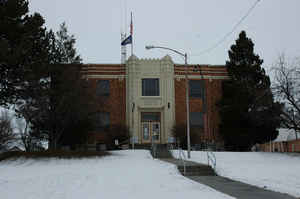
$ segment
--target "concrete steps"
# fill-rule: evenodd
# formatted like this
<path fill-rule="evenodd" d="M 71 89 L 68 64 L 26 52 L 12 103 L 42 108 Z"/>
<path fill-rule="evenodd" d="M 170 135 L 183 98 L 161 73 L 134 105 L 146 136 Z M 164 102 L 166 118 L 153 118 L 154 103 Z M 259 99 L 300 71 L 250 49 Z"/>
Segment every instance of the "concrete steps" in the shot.
<path fill-rule="evenodd" d="M 178 166 L 177 167 L 180 173 L 185 176 L 216 176 L 216 174 L 212 168 L 210 166 L 190 161 L 185 161 L 185 173 L 184 170 L 184 165 L 183 161 L 178 159 L 174 159 L 170 151 L 168 150 L 167 145 L 160 144 L 155 146 L 156 148 L 154 154 L 152 154 L 154 158 L 158 158 L 163 160 L 174 164 Z"/>
<path fill-rule="evenodd" d="M 152 150 L 152 156 L 155 158 L 162 159 L 171 158 L 169 159 L 173 158 L 171 153 L 168 149 L 166 144 L 157 144 L 155 145 L 154 146 L 154 150 Z"/>
<path fill-rule="evenodd" d="M 184 165 L 182 161 L 178 159 L 170 158 L 166 158 L 168 159 L 160 159 L 162 160 L 176 165 L 180 173 L 185 176 L 216 176 L 216 174 L 212 168 L 210 166 L 194 162 L 190 161 L 185 161 L 186 169 L 185 175 L 184 172 Z"/>
<path fill-rule="evenodd" d="M 199 166 L 194 165 L 192 166 L 186 166 L 186 171 L 184 175 L 184 166 L 178 166 L 178 169 L 182 175 L 187 176 L 216 176 L 216 175 L 214 171 L 210 166 L 204 165 L 197 165 Z"/>

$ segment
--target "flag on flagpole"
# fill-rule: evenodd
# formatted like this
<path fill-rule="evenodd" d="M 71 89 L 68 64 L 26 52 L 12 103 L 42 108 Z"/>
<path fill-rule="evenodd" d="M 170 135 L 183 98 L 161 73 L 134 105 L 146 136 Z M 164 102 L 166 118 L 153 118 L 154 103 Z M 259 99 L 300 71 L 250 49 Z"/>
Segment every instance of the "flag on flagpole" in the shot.
<path fill-rule="evenodd" d="M 129 44 L 131 44 L 131 52 L 133 55 L 133 45 L 132 47 L 133 41 L 133 24 L 132 17 L 132 13 L 131 11 L 131 16 L 130 31 L 130 35 L 121 42 L 122 47 L 123 46 Z"/>
<path fill-rule="evenodd" d="M 132 44 L 132 35 L 130 35 L 125 39 L 121 42 L 122 47 L 123 46 L 128 44 Z"/>
<path fill-rule="evenodd" d="M 132 17 L 133 19 L 132 15 L 132 11 L 131 13 L 131 20 L 130 29 L 131 43 L 131 55 L 133 55 L 133 40 L 132 42 L 133 38 L 132 39 L 133 36 L 133 24 Z"/>

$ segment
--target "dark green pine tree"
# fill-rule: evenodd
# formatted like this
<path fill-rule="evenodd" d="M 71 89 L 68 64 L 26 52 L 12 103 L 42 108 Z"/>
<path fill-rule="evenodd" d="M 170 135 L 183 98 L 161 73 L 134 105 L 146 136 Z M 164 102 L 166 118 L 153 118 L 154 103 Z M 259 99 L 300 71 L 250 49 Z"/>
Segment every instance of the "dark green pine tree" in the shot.
<path fill-rule="evenodd" d="M 270 87 L 270 80 L 261 66 L 263 61 L 259 56 L 254 53 L 254 44 L 251 39 L 246 36 L 246 32 L 242 31 L 239 35 L 239 37 L 229 50 L 229 60 L 226 64 L 230 80 L 223 83 L 223 96 L 219 104 L 221 120 L 220 128 L 220 132 L 224 139 L 226 149 L 231 150 L 245 151 L 250 149 L 253 144 L 265 142 L 276 138 L 278 134 L 277 127 L 278 129 L 280 123 L 279 118 L 281 105 L 274 102 L 272 93 Z"/>
<path fill-rule="evenodd" d="M 81 78 L 80 68 L 81 70 L 81 59 L 76 50 L 75 45 L 76 40 L 74 36 L 68 33 L 65 23 L 60 26 L 60 30 L 56 34 L 51 30 L 46 34 L 49 42 L 48 50 L 50 63 L 46 69 L 48 75 L 43 80 L 44 85 L 40 84 L 39 88 L 42 88 L 37 92 L 41 94 L 39 95 L 30 96 L 29 100 L 32 102 L 32 97 L 34 100 L 34 110 L 39 113 L 34 115 L 38 117 L 33 117 L 31 121 L 33 131 L 41 137 L 46 137 L 49 142 L 49 149 L 56 149 L 63 145 L 70 145 L 74 146 L 79 144 L 83 144 L 86 140 L 86 132 L 92 125 L 89 114 L 90 114 L 93 101 L 93 97 L 87 89 L 87 84 L 85 80 Z"/>
<path fill-rule="evenodd" d="M 73 63 L 71 64 L 77 63 L 75 64 L 81 63 L 82 59 L 81 58 L 79 54 L 78 56 L 75 46 L 76 40 L 74 36 L 75 35 L 69 35 L 68 32 L 65 22 L 60 25 L 60 29 L 56 34 L 57 40 L 56 38 L 56 43 L 58 51 L 57 52 L 60 59 L 60 60 L 57 61 L 60 63 Z"/>
<path fill-rule="evenodd" d="M 19 97 L 19 90 L 26 81 L 30 78 L 32 78 L 32 70 L 39 68 L 38 70 L 42 71 L 41 66 L 45 65 L 48 59 L 48 43 L 46 37 L 46 28 L 43 27 L 44 19 L 38 14 L 28 15 L 28 0 L 1 0 L 0 3 L 0 105 L 7 105 L 10 103 L 14 103 Z"/>

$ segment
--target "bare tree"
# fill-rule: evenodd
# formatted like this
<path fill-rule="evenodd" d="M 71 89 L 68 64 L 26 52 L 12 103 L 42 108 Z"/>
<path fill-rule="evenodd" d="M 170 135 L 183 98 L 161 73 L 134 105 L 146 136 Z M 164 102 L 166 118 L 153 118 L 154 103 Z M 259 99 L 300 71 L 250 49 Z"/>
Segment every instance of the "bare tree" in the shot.
<path fill-rule="evenodd" d="M 278 61 L 274 68 L 275 74 L 274 88 L 273 86 L 275 96 L 285 105 L 282 111 L 281 117 L 282 121 L 282 125 L 286 128 L 295 130 L 296 138 L 297 140 L 297 131 L 300 131 L 300 60 L 296 59 L 290 62 L 287 61 L 284 55 L 278 57 Z"/>
<path fill-rule="evenodd" d="M 15 138 L 13 131 L 12 121 L 12 117 L 9 115 L 8 111 L 2 111 L 0 114 L 0 150 L 8 149 L 7 148 L 8 146 Z"/>

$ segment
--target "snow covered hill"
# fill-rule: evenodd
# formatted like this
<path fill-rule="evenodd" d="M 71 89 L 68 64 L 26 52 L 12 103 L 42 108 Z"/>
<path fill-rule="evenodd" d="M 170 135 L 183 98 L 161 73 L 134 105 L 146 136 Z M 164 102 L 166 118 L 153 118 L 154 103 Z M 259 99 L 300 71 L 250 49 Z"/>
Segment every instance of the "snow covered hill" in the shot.
<path fill-rule="evenodd" d="M 153 160 L 148 151 L 139 150 L 133 151 L 121 151 L 113 152 L 113 155 L 101 158 L 79 159 L 66 159 L 26 160 L 22 159 L 11 161 L 0 162 L 0 198 L 7 199 L 78 199 L 84 198 L 93 199 L 106 198 L 104 199 L 124 198 L 137 199 L 170 198 L 174 199 L 191 198 L 205 198 L 214 199 L 233 198 L 213 189 L 190 180 L 180 175 L 175 166 L 158 160 Z"/>
<path fill-rule="evenodd" d="M 217 160 L 217 173 L 222 176 L 257 186 L 283 193 L 287 193 L 296 197 L 300 197 L 300 154 L 273 153 L 257 152 L 214 152 Z M 206 152 L 192 151 L 190 160 L 202 163 L 207 164 L 207 159 Z M 178 154 L 175 150 L 172 155 L 176 155 Z"/>

